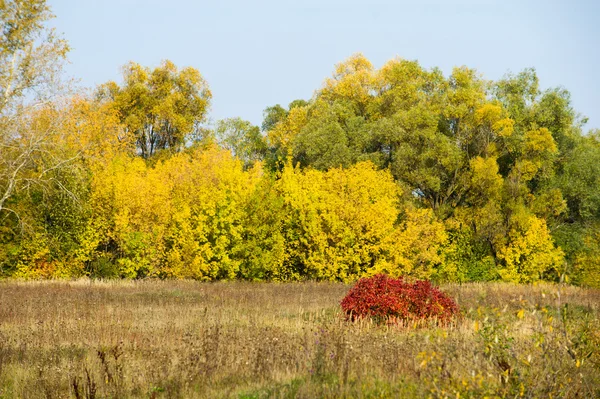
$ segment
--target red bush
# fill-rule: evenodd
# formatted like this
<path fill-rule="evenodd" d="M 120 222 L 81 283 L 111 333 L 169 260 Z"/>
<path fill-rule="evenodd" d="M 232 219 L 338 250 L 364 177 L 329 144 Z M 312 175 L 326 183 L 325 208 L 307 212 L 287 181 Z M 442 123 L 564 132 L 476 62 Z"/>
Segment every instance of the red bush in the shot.
<path fill-rule="evenodd" d="M 349 320 L 353 320 L 361 318 L 371 318 L 378 322 L 400 320 L 417 320 L 435 318 L 441 322 L 448 322 L 458 311 L 458 307 L 454 300 L 435 287 L 428 281 L 417 281 L 413 284 L 406 282 L 401 278 L 395 279 L 383 274 L 379 274 L 372 277 L 360 279 L 344 298 L 341 303 L 342 308 Z"/>

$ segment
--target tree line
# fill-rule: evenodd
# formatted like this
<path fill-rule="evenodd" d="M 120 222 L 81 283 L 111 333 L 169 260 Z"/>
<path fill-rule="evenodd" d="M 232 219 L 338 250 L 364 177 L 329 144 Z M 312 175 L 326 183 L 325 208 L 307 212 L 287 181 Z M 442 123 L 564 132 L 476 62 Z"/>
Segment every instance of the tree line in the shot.
<path fill-rule="evenodd" d="M 523 282 L 567 280 L 582 285 L 600 285 L 600 131 L 584 131 L 586 120 L 572 108 L 568 91 L 562 88 L 542 90 L 533 68 L 491 82 L 469 67 L 456 67 L 448 77 L 437 68 L 425 69 L 416 61 L 394 58 L 377 69 L 360 53 L 340 63 L 310 99 L 266 107 L 261 127 L 235 117 L 207 124 L 212 92 L 197 68 L 179 68 L 168 60 L 153 69 L 132 62 L 123 67 L 122 82 L 107 82 L 85 95 L 64 87 L 60 69 L 69 51 L 68 43 L 46 26 L 52 15 L 44 0 L 7 0 L 0 7 L 0 275 L 28 278 L 91 277 L 287 280 L 313 279 L 350 281 L 378 273 L 456 282 L 501 280 Z"/>

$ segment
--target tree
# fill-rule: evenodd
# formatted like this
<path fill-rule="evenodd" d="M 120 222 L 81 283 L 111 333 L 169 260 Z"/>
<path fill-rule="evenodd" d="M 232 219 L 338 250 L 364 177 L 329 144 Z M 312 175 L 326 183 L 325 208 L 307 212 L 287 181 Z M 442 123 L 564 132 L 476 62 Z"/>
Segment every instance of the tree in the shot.
<path fill-rule="evenodd" d="M 90 176 L 96 170 L 104 168 L 108 160 L 116 154 L 130 151 L 130 144 L 117 134 L 122 131 L 117 117 L 111 109 L 80 97 L 75 97 L 64 102 L 54 102 L 25 108 L 11 117 L 13 124 L 4 127 L 11 132 L 12 140 L 0 147 L 0 182 L 5 197 L 0 198 L 3 210 L 0 216 L 0 265 L 10 257 L 22 277 L 46 277 L 63 275 L 76 276 L 81 275 L 86 258 L 79 256 L 83 241 L 81 234 L 91 210 L 89 206 L 89 190 Z"/>
<path fill-rule="evenodd" d="M 284 119 L 288 116 L 289 111 L 297 107 L 304 107 L 310 104 L 308 101 L 301 99 L 296 99 L 291 102 L 288 106 L 287 110 L 279 104 L 272 106 L 266 108 L 263 112 L 263 122 L 261 128 L 263 132 L 267 132 L 273 129 L 277 123 Z"/>
<path fill-rule="evenodd" d="M 0 0 L 0 91 L 0 216 L 7 212 L 18 216 L 14 210 L 7 207 L 7 201 L 17 192 L 34 184 L 44 184 L 50 172 L 56 170 L 69 163 L 69 159 L 65 159 L 54 151 L 54 144 L 51 139 L 56 124 L 50 122 L 46 125 L 40 124 L 40 114 L 34 106 L 40 106 L 56 92 L 62 64 L 69 49 L 67 43 L 55 35 L 54 31 L 45 25 L 53 16 L 44 0 Z"/>
<path fill-rule="evenodd" d="M 0 4 L 0 85 L 0 115 L 4 116 L 8 113 L 13 112 L 25 96 L 32 94 L 40 98 L 52 93 L 50 89 L 58 77 L 64 60 L 69 49 L 67 42 L 56 35 L 54 31 L 45 25 L 53 16 L 45 0 L 2 0 Z"/>
<path fill-rule="evenodd" d="M 439 69 L 425 70 L 415 61 L 393 59 L 377 71 L 364 56 L 358 54 L 337 65 L 333 74 L 309 103 L 290 109 L 283 118 L 272 108 L 268 117 L 278 116 L 277 121 L 267 134 L 280 162 L 291 156 L 294 165 L 328 171 L 341 166 L 347 168 L 367 159 L 379 168 L 389 170 L 398 184 L 422 207 L 429 208 L 446 223 L 450 240 L 446 252 L 451 265 L 439 273 L 439 277 L 460 279 L 477 274 L 485 278 L 526 279 L 556 276 L 563 253 L 554 246 L 549 222 L 560 217 L 567 207 L 554 175 L 558 172 L 578 173 L 563 155 L 574 147 L 578 133 L 577 119 L 570 106 L 568 93 L 562 90 L 539 91 L 536 72 L 528 69 L 516 76 L 511 75 L 496 84 L 486 81 L 473 69 L 458 67 L 446 78 Z M 544 248 L 547 259 L 530 255 L 540 248 Z M 478 264 L 479 272 L 474 274 L 464 268 L 470 264 Z M 530 240 L 537 233 L 539 242 Z M 408 271 L 410 262 L 404 262 Z"/>
<path fill-rule="evenodd" d="M 288 157 L 292 155 L 293 141 L 307 122 L 307 112 L 309 108 L 309 104 L 301 100 L 297 100 L 291 103 L 289 111 L 278 105 L 267 108 L 264 113 L 265 118 L 263 124 L 263 130 L 265 130 L 268 144 L 268 152 L 265 163 L 268 169 L 273 171 L 282 170 L 286 162 Z"/>
<path fill-rule="evenodd" d="M 581 138 L 577 146 L 569 155 L 563 166 L 560 174 L 555 179 L 555 184 L 560 190 L 567 201 L 569 209 L 568 217 L 572 221 L 582 221 L 594 219 L 600 220 L 600 131 L 592 131 L 586 136 Z"/>
<path fill-rule="evenodd" d="M 189 67 L 180 70 L 171 62 L 167 60 L 153 70 L 132 62 L 126 65 L 123 70 L 124 84 L 120 86 L 112 81 L 100 86 L 97 95 L 98 99 L 111 102 L 120 115 L 126 128 L 135 138 L 138 151 L 143 158 L 149 158 L 157 151 L 165 149 L 180 150 L 189 139 L 193 139 L 195 134 L 200 131 L 200 124 L 205 121 L 212 95 L 207 84 L 197 69 Z"/>
<path fill-rule="evenodd" d="M 230 151 L 233 155 L 241 160 L 246 168 L 250 166 L 256 161 L 262 160 L 266 154 L 267 148 L 265 139 L 262 135 L 259 128 L 240 118 L 229 118 L 218 121 L 215 132 L 217 142 L 221 147 Z"/>
<path fill-rule="evenodd" d="M 465 67 L 455 68 L 451 76 L 445 78 L 437 68 L 427 72 L 417 62 L 398 59 L 391 60 L 377 71 L 364 56 L 358 54 L 337 65 L 333 76 L 325 81 L 323 87 L 309 104 L 294 108 L 268 132 L 271 143 L 283 156 L 292 155 L 294 162 L 322 170 L 368 160 L 383 168 L 389 167 L 396 179 L 408 184 L 415 194 L 439 213 L 463 203 L 469 189 L 470 161 L 477 157 L 494 157 L 506 151 L 504 142 L 512 133 L 513 123 L 499 101 L 489 101 L 486 91 L 487 83 L 473 70 Z"/>
<path fill-rule="evenodd" d="M 4 123 L 0 126 L 5 136 L 0 145 L 2 149 L 0 160 L 0 211 L 7 211 L 18 216 L 13 209 L 7 208 L 7 204 L 13 195 L 22 191 L 27 190 L 36 185 L 43 186 L 53 180 L 52 173 L 63 167 L 75 158 L 66 153 L 57 139 L 56 135 L 61 121 L 53 118 L 56 114 L 48 109 L 31 110 L 27 113 L 23 112 L 11 117 L 12 123 Z"/>
<path fill-rule="evenodd" d="M 273 129 L 277 123 L 287 117 L 288 111 L 280 105 L 276 103 L 276 105 L 268 107 L 263 111 L 263 122 L 261 127 L 264 132 L 267 132 Z"/>

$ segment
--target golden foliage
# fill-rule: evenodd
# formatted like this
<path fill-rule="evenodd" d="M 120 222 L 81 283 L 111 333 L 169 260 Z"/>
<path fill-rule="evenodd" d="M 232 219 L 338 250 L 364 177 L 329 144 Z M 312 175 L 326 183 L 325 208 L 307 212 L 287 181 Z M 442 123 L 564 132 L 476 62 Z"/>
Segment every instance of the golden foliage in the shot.
<path fill-rule="evenodd" d="M 91 223 L 104 228 L 106 233 L 102 239 L 105 243 L 112 241 L 119 246 L 120 256 L 119 261 L 121 275 L 135 277 L 142 275 L 172 277 L 187 277 L 199 279 L 235 278 L 240 262 L 231 257 L 241 237 L 241 221 L 244 210 L 244 204 L 260 176 L 260 166 L 245 173 L 239 161 L 231 157 L 229 152 L 212 147 L 205 151 L 197 148 L 174 156 L 149 167 L 143 159 L 123 155 L 116 157 L 106 168 L 96 171 L 93 178 L 92 206 L 99 211 Z"/>
<path fill-rule="evenodd" d="M 499 271 L 500 276 L 507 281 L 528 283 L 540 280 L 546 274 L 560 275 L 564 267 L 564 254 L 561 249 L 555 247 L 552 238 L 544 220 L 524 212 L 514 217 L 507 236 L 507 243 L 498 251 L 498 257 L 506 263 Z"/>

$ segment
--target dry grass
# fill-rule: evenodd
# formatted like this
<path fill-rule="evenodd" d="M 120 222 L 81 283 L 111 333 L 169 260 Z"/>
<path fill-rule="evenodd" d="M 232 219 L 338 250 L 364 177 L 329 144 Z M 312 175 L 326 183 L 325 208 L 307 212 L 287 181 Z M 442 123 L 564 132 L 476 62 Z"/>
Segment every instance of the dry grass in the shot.
<path fill-rule="evenodd" d="M 132 281 L 100 282 L 85 280 L 77 281 L 22 282 L 0 281 L 0 398 L 213 397 L 452 397 L 600 397 L 600 291 L 550 285 L 522 286 L 503 284 L 446 285 L 441 288 L 456 298 L 462 310 L 462 317 L 449 327 L 425 326 L 379 326 L 364 322 L 356 324 L 347 323 L 339 312 L 339 303 L 349 287 L 341 284 L 309 283 L 285 284 L 232 282 L 224 283 L 201 283 L 186 281 Z"/>

